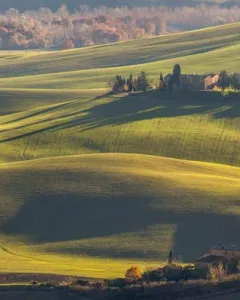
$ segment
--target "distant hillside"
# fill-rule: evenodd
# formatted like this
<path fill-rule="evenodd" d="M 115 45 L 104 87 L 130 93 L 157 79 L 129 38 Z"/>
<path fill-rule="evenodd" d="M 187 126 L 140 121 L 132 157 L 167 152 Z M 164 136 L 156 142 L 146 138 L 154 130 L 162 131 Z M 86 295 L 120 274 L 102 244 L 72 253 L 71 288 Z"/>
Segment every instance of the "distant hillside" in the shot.
<path fill-rule="evenodd" d="M 240 5 L 240 0 L 177 0 L 179 1 L 171 0 L 25 0 L 21 1 L 17 0 L 1 0 L 0 5 L 0 11 L 6 10 L 10 8 L 16 8 L 22 11 L 24 10 L 37 9 L 41 7 L 48 7 L 54 10 L 58 9 L 62 4 L 67 4 L 69 9 L 78 9 L 80 5 L 87 5 L 91 7 L 97 7 L 102 5 L 114 7 L 115 6 L 121 6 L 125 5 L 130 6 L 142 6 L 161 5 L 174 6 L 172 7 L 181 6 L 192 6 L 201 3 L 219 4 L 229 6 L 236 5 Z"/>

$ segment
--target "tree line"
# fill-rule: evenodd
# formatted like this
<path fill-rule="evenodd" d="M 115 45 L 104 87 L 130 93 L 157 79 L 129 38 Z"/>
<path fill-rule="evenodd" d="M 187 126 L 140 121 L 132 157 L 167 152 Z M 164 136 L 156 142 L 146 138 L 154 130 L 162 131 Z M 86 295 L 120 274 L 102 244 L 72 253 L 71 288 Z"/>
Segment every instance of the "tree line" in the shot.
<path fill-rule="evenodd" d="M 173 91 L 176 87 L 180 87 L 182 82 L 182 76 L 188 76 L 181 73 L 181 67 L 179 64 L 175 64 L 172 73 L 167 75 L 164 79 L 163 73 L 160 73 L 158 85 L 155 87 L 153 87 L 152 82 L 149 78 L 148 74 L 144 71 L 141 71 L 140 74 L 134 77 L 132 73 L 127 77 L 116 75 L 116 77 L 108 82 L 109 87 L 111 87 L 112 91 L 116 93 L 128 93 L 142 91 L 144 92 L 150 89 L 156 88 L 162 91 Z M 219 73 L 218 77 L 218 81 L 210 88 L 213 90 L 220 90 L 224 92 L 227 88 L 231 92 L 240 90 L 240 75 L 235 73 L 231 74 L 224 70 Z M 189 85 L 184 85 L 184 89 L 190 88 L 192 89 L 191 83 L 189 81 Z M 204 82 L 204 75 L 202 79 Z M 209 75 L 205 75 L 206 78 Z"/>
<path fill-rule="evenodd" d="M 195 7 L 183 7 L 171 8 L 163 6 L 155 7 L 134 7 L 130 9 L 126 7 L 117 8 L 101 7 L 97 9 L 91 9 L 83 5 L 80 10 L 70 13 L 64 4 L 61 8 L 54 12 L 47 8 L 42 8 L 36 11 L 33 10 L 22 13 L 15 9 L 10 9 L 5 12 L 0 14 L 0 49 L 31 49 L 44 48 L 67 49 L 91 45 L 108 43 L 139 38 L 147 36 L 152 36 L 177 32 L 240 21 L 240 7 L 236 6 L 225 8 L 218 6 L 213 6 L 199 5 Z"/>

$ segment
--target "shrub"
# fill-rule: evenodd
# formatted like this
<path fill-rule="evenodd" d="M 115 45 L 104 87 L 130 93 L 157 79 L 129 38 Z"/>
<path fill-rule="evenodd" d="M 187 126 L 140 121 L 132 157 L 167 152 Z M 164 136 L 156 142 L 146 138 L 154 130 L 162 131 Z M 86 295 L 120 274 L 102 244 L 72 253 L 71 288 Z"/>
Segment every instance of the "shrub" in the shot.
<path fill-rule="evenodd" d="M 141 270 L 139 266 L 133 266 L 127 270 L 125 276 L 125 280 L 128 282 L 133 282 L 138 280 L 142 278 L 142 275 Z"/>
<path fill-rule="evenodd" d="M 170 281 L 178 281 L 182 279 L 183 279 L 183 269 L 180 265 L 174 264 L 169 264 L 163 268 L 163 274 L 169 282 Z"/>
<path fill-rule="evenodd" d="M 155 269 L 153 270 L 149 269 L 144 272 L 143 275 L 143 280 L 148 281 L 155 282 L 162 281 L 166 281 L 166 279 L 164 275 L 163 274 L 163 269 L 161 268 L 157 269 Z"/>
<path fill-rule="evenodd" d="M 227 272 L 226 267 L 225 269 L 222 263 L 218 264 L 220 265 L 214 266 L 209 266 L 208 278 L 211 280 L 220 280 L 224 278 L 227 274 Z"/>
<path fill-rule="evenodd" d="M 237 268 L 237 272 L 240 273 L 240 262 L 239 262 L 236 267 Z"/>
<path fill-rule="evenodd" d="M 231 86 L 228 87 L 223 90 L 221 90 L 222 96 L 224 97 L 228 97 L 229 95 L 236 94 L 239 92 Z"/>
<path fill-rule="evenodd" d="M 206 269 L 196 268 L 188 266 L 183 269 L 183 276 L 185 280 L 194 280 L 205 279 L 207 278 L 208 270 Z"/>

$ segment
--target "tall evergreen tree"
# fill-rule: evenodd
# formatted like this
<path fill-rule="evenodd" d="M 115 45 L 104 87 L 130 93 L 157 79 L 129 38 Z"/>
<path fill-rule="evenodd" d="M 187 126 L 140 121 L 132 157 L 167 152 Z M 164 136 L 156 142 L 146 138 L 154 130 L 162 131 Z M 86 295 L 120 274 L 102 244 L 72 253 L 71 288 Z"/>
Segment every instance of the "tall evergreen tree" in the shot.
<path fill-rule="evenodd" d="M 159 81 L 160 79 L 159 86 L 160 91 L 165 91 L 166 89 L 166 85 L 164 81 L 164 79 L 162 73 L 160 73 L 160 77 Z"/>
<path fill-rule="evenodd" d="M 173 255 L 172 250 L 170 250 L 168 259 L 168 263 L 171 264 L 172 264 L 173 260 Z"/>
<path fill-rule="evenodd" d="M 174 83 L 178 86 L 180 85 L 181 75 L 181 68 L 179 64 L 175 64 L 177 65 L 174 65 L 173 72 L 173 79 Z"/>
<path fill-rule="evenodd" d="M 149 81 L 147 74 L 143 71 L 142 70 L 139 76 L 138 75 L 137 84 L 137 89 L 142 91 L 146 91 L 150 86 Z"/>
<path fill-rule="evenodd" d="M 129 78 L 128 83 L 129 92 L 132 92 L 134 88 L 134 82 L 132 73 L 131 73 Z"/>

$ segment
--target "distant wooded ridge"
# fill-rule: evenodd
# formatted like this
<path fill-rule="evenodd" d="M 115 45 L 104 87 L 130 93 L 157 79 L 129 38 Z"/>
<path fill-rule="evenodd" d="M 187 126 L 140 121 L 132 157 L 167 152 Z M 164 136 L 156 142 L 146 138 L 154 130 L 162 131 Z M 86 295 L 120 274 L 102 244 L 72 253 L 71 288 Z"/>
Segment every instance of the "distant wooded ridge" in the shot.
<path fill-rule="evenodd" d="M 136 6 L 144 6 L 165 5 L 170 7 L 193 6 L 197 5 L 201 3 L 210 4 L 218 4 L 222 6 L 229 6 L 240 5 L 240 0 L 176 0 L 115 0 L 20 0 L 0 0 L 0 11 L 4 11 L 10 8 L 15 8 L 21 11 L 30 10 L 34 10 L 38 9 L 42 7 L 47 7 L 53 10 L 57 10 L 62 4 L 66 4 L 70 10 L 78 9 L 82 5 L 87 5 L 91 7 L 98 7 L 103 5 L 108 7 L 125 6 L 133 7 Z"/>
<path fill-rule="evenodd" d="M 140 7 L 128 9 L 124 7 L 113 8 L 103 7 L 93 9 L 87 8 L 78 11 L 70 12 L 65 4 L 61 8 L 54 12 L 47 8 L 43 8 L 36 11 L 32 10 L 26 11 L 22 13 L 15 9 L 10 9 L 4 13 L 0 13 L 0 49 L 4 50 L 15 49 L 70 49 L 99 44 L 103 44 L 140 38 L 150 36 L 164 35 L 172 33 L 232 23 L 240 22 L 240 7 L 225 8 L 214 6 L 200 5 L 193 7 L 170 8 L 165 6 L 153 7 Z"/>

